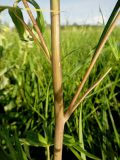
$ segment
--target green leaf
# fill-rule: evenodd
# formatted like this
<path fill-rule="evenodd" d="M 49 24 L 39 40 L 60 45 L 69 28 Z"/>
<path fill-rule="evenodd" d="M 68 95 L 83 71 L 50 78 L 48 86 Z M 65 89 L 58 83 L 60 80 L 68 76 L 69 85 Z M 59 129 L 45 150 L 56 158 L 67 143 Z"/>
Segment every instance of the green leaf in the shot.
<path fill-rule="evenodd" d="M 29 3 L 33 6 L 34 6 L 34 7 L 36 10 L 37 18 L 36 16 L 36 21 L 39 28 L 42 33 L 45 31 L 45 23 L 43 15 L 39 6 L 35 1 L 36 0 L 28 0 Z M 17 3 L 18 3 L 22 0 L 18 0 Z"/>
<path fill-rule="evenodd" d="M 4 47 L 0 45 L 0 58 L 4 57 L 3 56 L 3 53 Z"/>
<path fill-rule="evenodd" d="M 6 9 L 7 9 L 6 6 L 0 6 L 0 13 Z"/>
<path fill-rule="evenodd" d="M 45 23 L 43 15 L 41 11 L 38 11 L 36 10 L 37 16 L 36 20 L 37 24 L 40 29 L 41 32 L 43 33 L 45 29 Z M 35 9 L 39 9 L 40 9 L 39 5 L 33 0 L 29 0 L 27 1 L 35 7 Z"/>
<path fill-rule="evenodd" d="M 39 28 L 42 33 L 45 31 L 45 23 L 44 18 L 39 6 L 35 1 L 36 0 L 28 0 L 29 3 L 33 6 L 34 6 L 34 7 L 36 10 L 37 16 L 36 21 Z M 19 3 L 21 0 L 16 1 Z"/>
<path fill-rule="evenodd" d="M 4 6 L 0 6 L 0 13 L 6 9 L 11 8 L 12 8 L 14 7 Z"/>
<path fill-rule="evenodd" d="M 101 159 L 92 154 L 83 149 L 80 145 L 79 141 L 75 140 L 75 138 L 74 137 L 67 134 L 64 134 L 64 143 L 73 153 L 73 155 L 74 153 L 77 158 L 78 156 L 80 160 L 81 159 L 83 158 L 79 155 L 81 155 L 81 151 L 83 153 L 88 157 L 96 160 L 100 160 Z"/>
<path fill-rule="evenodd" d="M 45 23 L 44 18 L 42 12 L 38 13 L 37 16 L 36 21 L 39 27 L 41 32 L 43 33 L 45 30 Z"/>
<path fill-rule="evenodd" d="M 69 148 L 74 155 L 80 160 L 83 160 L 80 155 L 73 147 L 69 147 Z"/>
<path fill-rule="evenodd" d="M 9 14 L 13 22 L 14 23 L 18 33 L 22 41 L 23 39 L 24 41 L 24 36 L 25 28 L 23 24 L 20 20 L 21 19 L 24 23 L 23 13 L 22 15 L 21 9 L 17 7 L 18 8 L 11 9 L 10 7 L 9 10 Z"/>
<path fill-rule="evenodd" d="M 12 157 L 11 157 L 5 152 L 1 146 L 0 147 L 0 160 L 12 160 Z"/>
<path fill-rule="evenodd" d="M 67 146 L 74 146 L 72 145 L 76 142 L 75 141 L 74 137 L 67 134 L 64 134 L 64 144 Z"/>
<path fill-rule="evenodd" d="M 96 49 L 97 50 L 101 44 L 101 43 L 109 29 L 112 23 L 116 16 L 119 11 L 120 5 L 120 0 L 118 0 L 109 18 L 107 24 L 106 24 L 104 29 L 102 33 L 98 43 Z"/>
<path fill-rule="evenodd" d="M 9 155 L 6 150 L 5 151 L 1 145 L 0 148 L 0 160 L 7 160 L 5 159 L 10 160 L 17 160 L 15 159 L 20 160 L 27 160 L 27 157 L 24 151 L 23 150 L 17 135 L 17 132 L 15 135 L 11 136 L 10 135 L 9 130 L 2 128 L 0 128 L 0 139 L 4 139 L 6 143 L 7 148 L 9 151 Z"/>
<path fill-rule="evenodd" d="M 30 154 L 29 146 L 25 144 L 24 143 L 24 147 L 25 153 L 29 159 L 30 160 L 32 160 Z"/>
<path fill-rule="evenodd" d="M 42 135 L 38 134 L 36 135 L 38 135 L 38 139 L 40 143 L 46 146 L 47 146 L 47 141 L 46 140 Z"/>
<path fill-rule="evenodd" d="M 45 21 L 44 21 L 44 18 L 42 12 L 40 11 L 40 8 L 39 5 L 34 0 L 28 0 L 28 2 L 35 7 L 36 10 L 37 16 L 36 20 L 38 26 L 40 30 L 43 33 L 45 31 Z M 37 9 L 39 9 L 37 10 Z M 39 10 L 39 11 L 38 11 Z"/>
<path fill-rule="evenodd" d="M 24 143 L 22 144 L 25 144 L 38 147 L 38 146 L 45 147 L 48 145 L 47 142 L 47 140 L 41 135 L 32 131 L 30 131 L 27 133 L 27 137 L 24 139 L 22 139 L 20 140 Z"/>
<path fill-rule="evenodd" d="M 110 107 L 108 109 L 110 118 L 114 132 L 116 141 L 119 147 L 120 147 L 120 139 L 119 134 L 116 127 L 113 116 L 111 112 Z"/>
<path fill-rule="evenodd" d="M 86 156 L 92 159 L 97 160 L 101 160 L 101 159 L 90 153 L 85 150 L 81 147 L 79 146 L 81 145 L 77 145 L 77 143 L 73 145 L 73 148 L 77 150 L 76 151 L 84 153 Z"/>
<path fill-rule="evenodd" d="M 16 158 L 15 150 L 12 145 L 11 140 L 11 138 L 9 136 L 9 131 L 5 128 L 0 128 L 0 138 L 5 140 L 7 148 L 9 149 L 9 154 L 12 160 L 15 160 Z"/>
<path fill-rule="evenodd" d="M 25 153 L 22 148 L 18 138 L 17 134 L 15 134 L 15 144 L 17 152 L 17 160 L 27 160 L 26 154 Z"/>
<path fill-rule="evenodd" d="M 113 37 L 109 40 L 109 44 L 111 48 L 113 54 L 117 62 L 118 60 L 119 62 L 120 56 L 119 46 L 117 45 L 120 45 L 116 43 L 116 39 Z"/>
<path fill-rule="evenodd" d="M 83 115 L 82 111 L 83 113 L 82 108 L 82 104 L 81 104 L 79 118 L 79 141 L 81 145 L 81 146 L 84 150 L 84 145 L 83 132 L 83 127 L 82 124 L 83 126 L 82 117 L 82 113 Z M 86 160 L 86 155 L 85 154 L 81 152 L 81 158 L 84 160 Z"/>

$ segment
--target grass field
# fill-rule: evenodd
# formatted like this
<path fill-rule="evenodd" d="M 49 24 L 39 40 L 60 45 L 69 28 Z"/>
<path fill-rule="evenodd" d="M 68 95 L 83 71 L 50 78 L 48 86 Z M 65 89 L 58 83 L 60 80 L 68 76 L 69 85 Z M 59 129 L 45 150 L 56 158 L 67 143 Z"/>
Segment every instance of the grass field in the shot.
<path fill-rule="evenodd" d="M 41 53 L 42 51 L 32 42 L 21 42 L 15 30 L 11 30 L 5 26 L 1 26 L 0 29 L 0 160 L 17 160 L 16 159 L 22 160 L 19 155 L 24 152 L 25 159 L 44 160 L 50 155 L 52 160 L 53 149 L 54 127 L 54 111 L 53 96 L 52 81 L 51 66 L 47 62 Z M 120 81 L 120 27 L 118 26 L 111 35 L 103 50 L 101 55 L 96 64 L 84 88 L 82 93 L 86 91 L 86 89 L 93 85 L 99 78 L 102 75 L 112 66 L 112 71 L 107 76 L 86 98 L 84 101 L 70 118 L 65 127 L 63 159 L 68 160 L 71 158 L 74 160 L 81 159 L 85 160 L 87 159 L 120 160 Z M 78 27 L 74 26 L 61 28 L 61 58 L 63 69 L 63 81 L 64 93 L 65 109 L 67 108 L 85 72 L 89 65 L 99 38 L 103 29 L 101 26 L 84 26 Z M 47 29 L 44 35 L 50 50 L 50 31 Z"/>

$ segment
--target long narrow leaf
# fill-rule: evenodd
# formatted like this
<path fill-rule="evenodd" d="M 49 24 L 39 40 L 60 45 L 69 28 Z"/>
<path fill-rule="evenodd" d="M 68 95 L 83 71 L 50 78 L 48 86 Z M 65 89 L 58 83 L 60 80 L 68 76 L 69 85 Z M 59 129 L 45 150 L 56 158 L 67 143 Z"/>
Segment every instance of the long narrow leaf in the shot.
<path fill-rule="evenodd" d="M 18 155 L 17 153 L 17 160 L 27 160 L 26 154 L 24 152 L 19 141 L 17 134 L 15 134 L 15 143 Z"/>
<path fill-rule="evenodd" d="M 15 7 L 5 6 L 0 6 L 0 13 L 5 10 L 8 9 L 13 9 L 11 10 L 17 9 Z"/>
<path fill-rule="evenodd" d="M 111 26 L 111 24 L 116 16 L 117 12 L 119 11 L 120 5 L 120 0 L 118 0 L 112 12 L 106 25 L 105 26 L 104 30 L 100 38 L 98 43 L 97 48 L 99 47 L 104 37 L 108 31 L 110 26 Z"/>
<path fill-rule="evenodd" d="M 114 119 L 111 112 L 110 107 L 108 109 L 110 118 L 114 132 L 116 140 L 117 143 L 120 148 L 120 139 L 119 134 L 116 127 L 114 120 Z"/>
<path fill-rule="evenodd" d="M 23 15 L 20 8 L 15 8 L 13 11 L 11 8 L 7 11 L 9 11 L 9 14 L 12 20 L 16 27 L 18 33 L 21 39 L 23 40 L 24 38 L 25 27 L 24 26 L 21 22 L 16 16 L 16 15 L 21 19 L 22 19 L 23 22 L 24 20 Z"/>
<path fill-rule="evenodd" d="M 83 133 L 82 120 L 82 103 L 80 109 L 79 122 L 79 141 L 81 145 L 81 146 L 84 150 L 84 146 Z M 86 160 L 86 155 L 85 154 L 81 152 L 81 156 L 83 160 Z"/>

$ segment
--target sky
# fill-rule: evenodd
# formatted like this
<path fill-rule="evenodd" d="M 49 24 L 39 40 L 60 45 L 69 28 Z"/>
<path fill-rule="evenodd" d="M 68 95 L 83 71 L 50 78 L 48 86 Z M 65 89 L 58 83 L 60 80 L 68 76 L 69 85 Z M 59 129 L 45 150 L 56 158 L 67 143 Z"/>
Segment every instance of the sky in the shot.
<path fill-rule="evenodd" d="M 75 24 L 73 23 L 80 24 L 96 24 L 100 23 L 100 25 L 103 21 L 99 8 L 101 8 L 104 19 L 106 23 L 110 15 L 117 1 L 118 0 L 61 0 L 61 24 L 67 24 L 65 23 L 71 24 Z M 50 24 L 50 0 L 36 0 L 36 1 L 40 6 L 43 11 L 43 12 L 46 22 Z M 11 20 L 6 12 L 6 11 L 1 14 L 0 15 L 0 20 L 8 22 L 11 26 L 12 24 Z M 0 0 L 0 5 L 12 5 L 15 0 Z M 26 11 L 24 11 L 24 15 L 27 22 L 28 21 L 28 17 L 26 13 Z M 21 2 L 19 6 L 23 8 L 23 6 Z"/>

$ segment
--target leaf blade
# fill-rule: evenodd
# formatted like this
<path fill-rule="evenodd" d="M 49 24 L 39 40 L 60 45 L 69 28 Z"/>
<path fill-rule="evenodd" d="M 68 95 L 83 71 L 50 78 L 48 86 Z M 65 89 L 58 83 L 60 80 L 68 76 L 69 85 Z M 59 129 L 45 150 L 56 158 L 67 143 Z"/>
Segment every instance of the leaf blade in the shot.
<path fill-rule="evenodd" d="M 21 40 L 24 40 L 25 27 L 24 26 L 19 19 L 20 18 L 23 22 L 24 20 L 23 15 L 21 9 L 17 7 L 13 9 L 11 8 L 8 9 L 9 14 L 16 28 L 18 33 Z"/>

